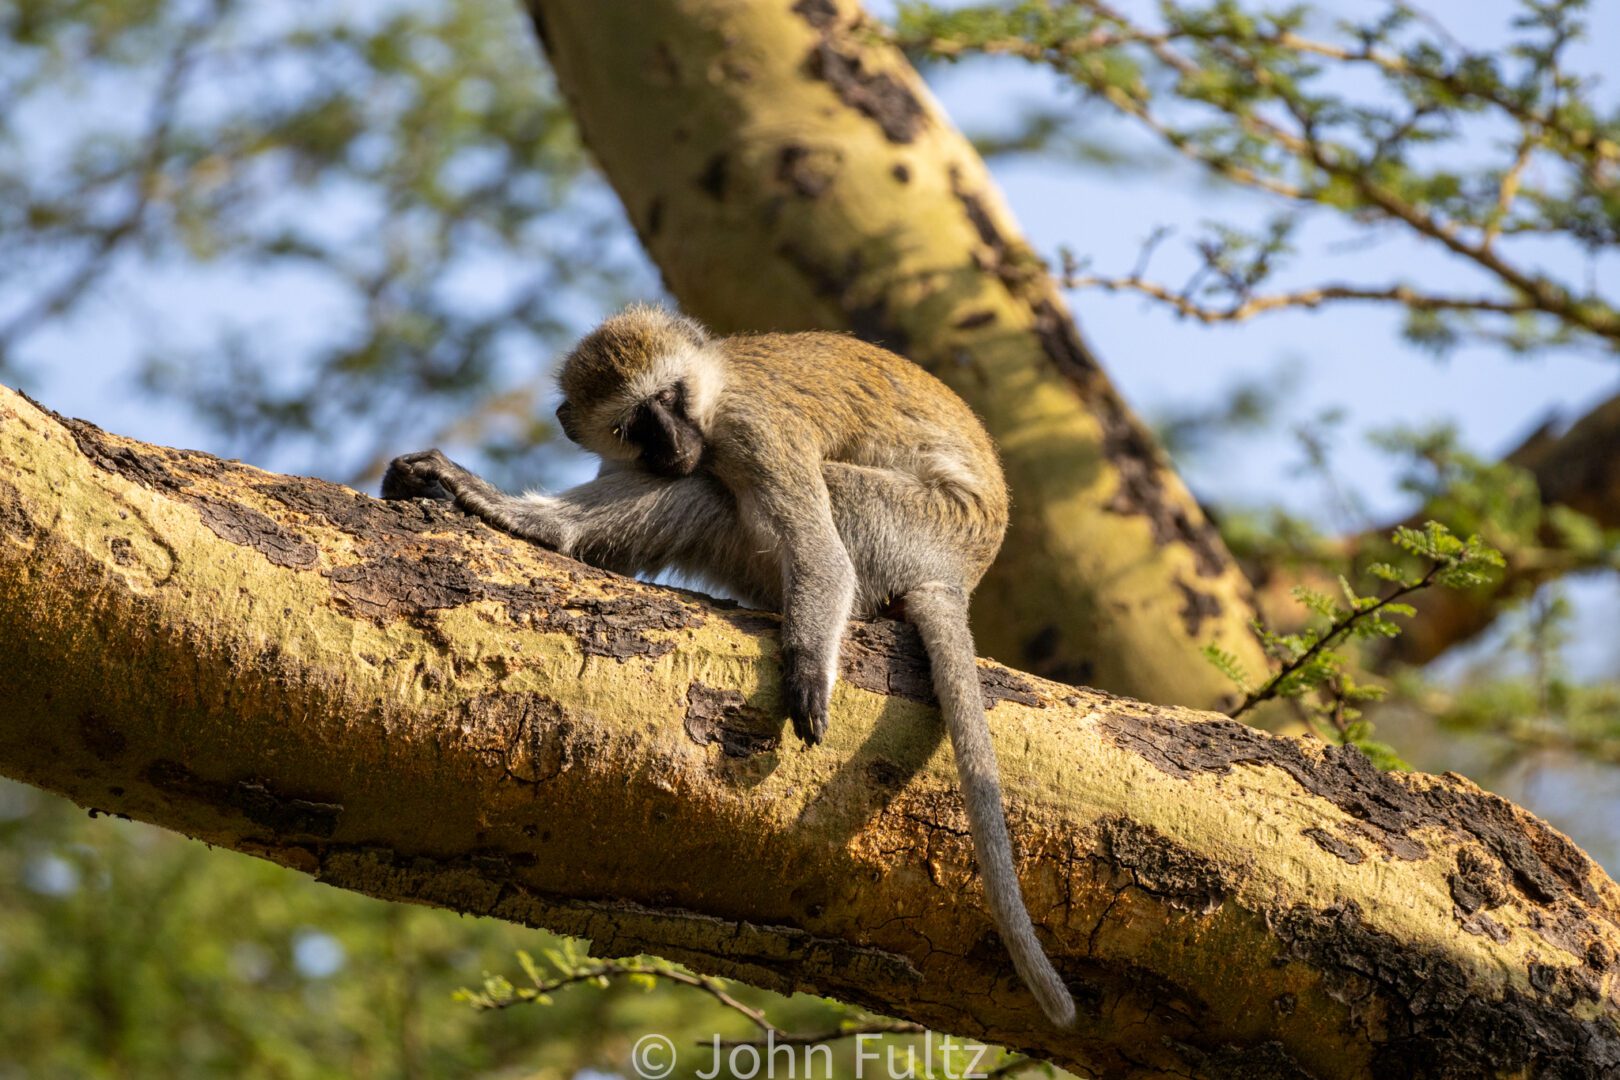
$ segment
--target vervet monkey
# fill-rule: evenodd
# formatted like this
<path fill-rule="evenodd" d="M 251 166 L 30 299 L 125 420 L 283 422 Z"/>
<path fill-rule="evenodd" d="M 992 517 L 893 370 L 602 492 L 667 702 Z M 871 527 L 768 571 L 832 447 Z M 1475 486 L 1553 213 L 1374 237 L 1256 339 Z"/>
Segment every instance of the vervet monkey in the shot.
<path fill-rule="evenodd" d="M 634 307 L 606 321 L 577 344 L 561 369 L 558 419 L 566 436 L 602 459 L 598 478 L 560 494 L 506 495 L 434 450 L 397 458 L 383 481 L 384 498 L 447 497 L 502 530 L 597 566 L 630 575 L 674 568 L 783 613 L 782 654 L 787 711 L 800 738 L 813 745 L 824 736 L 842 633 L 851 616 L 899 611 L 918 628 L 930 661 L 933 682 L 949 730 L 989 907 L 1022 977 L 1052 1021 L 1067 1027 L 1076 1016 L 1072 998 L 1037 941 L 1016 876 L 968 622 L 968 596 L 998 552 L 1007 525 L 1008 495 L 993 443 L 969 408 L 938 380 L 896 354 L 844 335 L 814 332 L 713 338 L 698 323 L 654 307 Z"/>

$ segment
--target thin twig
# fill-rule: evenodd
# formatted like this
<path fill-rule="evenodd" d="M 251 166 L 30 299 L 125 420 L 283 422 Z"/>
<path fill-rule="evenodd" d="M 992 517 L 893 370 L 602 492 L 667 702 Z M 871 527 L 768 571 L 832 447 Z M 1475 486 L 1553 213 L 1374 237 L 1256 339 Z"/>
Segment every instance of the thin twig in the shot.
<path fill-rule="evenodd" d="M 743 1017 L 761 1033 L 756 1039 L 719 1041 L 720 1047 L 773 1044 L 791 1046 L 808 1046 L 864 1035 L 923 1034 L 927 1029 L 915 1023 L 903 1021 L 878 1021 L 816 1033 L 794 1033 L 773 1024 L 761 1010 L 749 1006 L 730 995 L 719 980 L 664 967 L 651 968 L 633 962 L 603 961 L 535 984 L 518 995 L 501 999 L 485 999 L 477 1003 L 478 1008 L 498 1010 L 536 1002 L 542 997 L 573 985 L 609 978 L 637 975 L 659 979 L 701 991 L 716 1000 L 722 1007 Z M 714 1045 L 710 1041 L 698 1043 L 703 1046 Z"/>
<path fill-rule="evenodd" d="M 1482 247 L 1489 249 L 1500 235 L 1518 192 L 1521 178 L 1533 155 L 1536 139 L 1532 131 L 1527 129 L 1518 146 L 1514 161 L 1504 173 L 1498 185 L 1498 195 L 1494 209 L 1485 225 L 1482 238 Z"/>
<path fill-rule="evenodd" d="M 1446 564 L 1436 561 L 1420 579 L 1397 588 L 1370 607 L 1350 612 L 1332 624 L 1326 632 L 1309 648 L 1285 665 L 1262 686 L 1248 693 L 1242 702 L 1226 714 L 1236 720 L 1252 708 L 1276 697 L 1278 689 L 1287 678 L 1307 665 L 1325 649 L 1341 640 L 1359 623 L 1407 596 L 1431 585 Z"/>
<path fill-rule="evenodd" d="M 1109 291 L 1135 291 L 1172 306 L 1181 314 L 1207 324 L 1245 321 L 1264 312 L 1287 308 L 1314 308 L 1332 301 L 1395 303 L 1416 310 L 1477 311 L 1504 314 L 1519 314 L 1540 311 L 1540 306 L 1526 300 L 1513 301 L 1482 297 L 1447 296 L 1422 293 L 1404 285 L 1374 287 L 1334 284 L 1291 292 L 1253 296 L 1229 307 L 1219 308 L 1199 304 L 1186 294 L 1134 274 L 1115 277 L 1088 274 L 1064 276 L 1059 280 L 1063 287 L 1072 289 L 1099 288 Z"/>

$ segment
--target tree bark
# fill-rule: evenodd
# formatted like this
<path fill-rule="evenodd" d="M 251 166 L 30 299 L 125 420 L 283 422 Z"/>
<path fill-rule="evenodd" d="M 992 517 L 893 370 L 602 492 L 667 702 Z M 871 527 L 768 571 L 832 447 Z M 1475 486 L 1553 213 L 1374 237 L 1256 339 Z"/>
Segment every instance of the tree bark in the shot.
<path fill-rule="evenodd" d="M 1025 242 L 981 161 L 898 51 L 878 41 L 853 0 L 658 0 L 608 5 L 594 0 L 530 0 L 535 24 L 584 135 L 672 292 L 687 310 L 723 331 L 844 329 L 905 354 L 962 393 L 1000 443 L 1015 502 L 1008 546 L 982 588 L 994 601 L 977 608 L 975 627 L 982 649 L 1044 676 L 1167 702 L 1214 708 L 1233 695 L 1233 686 L 1198 653 L 1214 640 L 1259 672 L 1266 664 L 1249 626 L 1253 613 L 1247 581 L 1149 433 L 1120 398 L 1075 327 L 1044 266 Z"/>
<path fill-rule="evenodd" d="M 1052 1031 L 1015 977 L 984 911 L 956 784 L 915 636 L 893 623 L 856 624 L 849 631 L 828 743 L 810 750 L 783 733 L 774 618 L 592 570 L 491 530 L 443 505 L 381 502 L 325 482 L 277 476 L 203 454 L 142 445 L 48 413 L 0 389 L 0 655 L 6 659 L 0 773 L 377 897 L 425 903 L 587 937 L 602 956 L 647 951 L 776 990 L 809 990 L 1116 1077 L 1597 1075 L 1620 1067 L 1619 889 L 1569 841 L 1532 816 L 1456 777 L 1376 773 L 1357 751 L 1268 735 L 1224 719 L 1063 686 L 987 663 L 981 667 L 1027 898 L 1059 969 L 1077 990 L 1082 1020 L 1074 1032 Z"/>

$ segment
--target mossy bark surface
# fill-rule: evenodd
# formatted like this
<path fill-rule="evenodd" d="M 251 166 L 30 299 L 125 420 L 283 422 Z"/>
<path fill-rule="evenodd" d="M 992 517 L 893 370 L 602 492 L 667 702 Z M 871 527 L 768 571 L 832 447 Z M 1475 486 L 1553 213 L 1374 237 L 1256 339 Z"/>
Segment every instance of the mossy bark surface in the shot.
<path fill-rule="evenodd" d="M 999 442 L 1014 498 L 1006 550 L 984 583 L 974 625 L 983 651 L 1046 677 L 1179 704 L 1218 708 L 1234 689 L 1198 652 L 1203 643 L 1218 642 L 1258 673 L 1266 666 L 1248 626 L 1253 613 L 1247 584 L 1204 515 L 1084 343 L 1043 265 L 1026 243 L 975 150 L 948 119 L 902 54 L 878 40 L 857 4 L 831 0 L 660 0 L 606 5 L 597 0 L 530 0 L 535 23 L 585 136 L 672 292 L 687 310 L 723 331 L 843 329 L 901 352 L 946 381 L 976 409 Z"/>
<path fill-rule="evenodd" d="M 777 990 L 809 990 L 1116 1076 L 1599 1076 L 1620 1067 L 1619 890 L 1574 844 L 1529 814 L 1457 777 L 1379 774 L 1355 751 L 1267 735 L 1219 717 L 1078 690 L 985 662 L 981 668 L 1024 887 L 1041 934 L 1081 1003 L 1078 1029 L 1053 1032 L 1015 977 L 984 911 L 948 747 L 927 689 L 926 663 L 909 629 L 882 621 L 850 628 L 827 744 L 807 749 L 786 732 L 778 695 L 776 619 L 596 571 L 498 533 L 440 504 L 383 503 L 344 488 L 122 439 L 0 391 L 0 656 L 5 658 L 0 774 L 301 870 L 335 886 L 589 937 L 600 955 L 648 951 Z"/>

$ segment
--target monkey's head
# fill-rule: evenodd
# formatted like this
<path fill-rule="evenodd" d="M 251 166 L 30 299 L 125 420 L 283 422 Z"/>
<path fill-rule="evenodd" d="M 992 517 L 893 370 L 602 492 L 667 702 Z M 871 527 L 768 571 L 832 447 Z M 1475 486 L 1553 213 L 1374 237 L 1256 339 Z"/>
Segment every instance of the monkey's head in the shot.
<path fill-rule="evenodd" d="M 719 366 L 704 350 L 710 339 L 701 324 L 658 307 L 637 305 L 607 320 L 577 343 L 561 369 L 558 382 L 564 398 L 555 415 L 568 439 L 606 459 L 632 462 L 660 476 L 689 476 L 700 464 L 720 382 Z"/>

